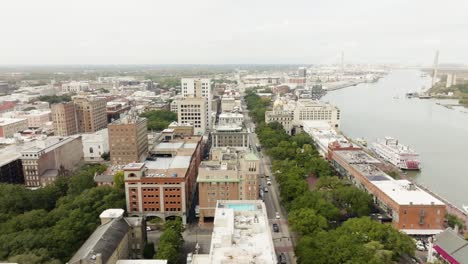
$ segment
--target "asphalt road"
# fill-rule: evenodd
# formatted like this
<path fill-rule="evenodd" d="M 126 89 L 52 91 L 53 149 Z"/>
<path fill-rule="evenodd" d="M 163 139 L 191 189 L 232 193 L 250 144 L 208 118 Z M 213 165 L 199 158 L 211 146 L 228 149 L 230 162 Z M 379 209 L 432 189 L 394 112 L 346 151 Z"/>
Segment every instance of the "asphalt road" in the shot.
<path fill-rule="evenodd" d="M 271 161 L 267 155 L 262 151 L 258 153 L 255 147 L 259 142 L 257 135 L 254 133 L 255 129 L 255 125 L 254 124 L 248 115 L 248 111 L 244 110 L 244 120 L 246 127 L 251 129 L 252 133 L 250 135 L 250 143 L 255 152 L 257 152 L 260 159 L 261 167 L 261 173 L 270 177 L 272 183 L 269 187 L 266 182 L 266 178 L 260 178 L 260 185 L 263 187 L 267 186 L 269 191 L 264 193 L 264 200 L 271 228 L 273 223 L 278 223 L 279 227 L 279 232 L 272 232 L 276 253 L 279 254 L 283 252 L 286 256 L 288 261 L 287 263 L 296 263 L 291 235 L 287 221 L 287 215 L 285 209 L 280 204 L 278 185 L 274 177 L 271 172 Z M 275 218 L 276 212 L 279 212 L 280 216 L 279 220 Z"/>

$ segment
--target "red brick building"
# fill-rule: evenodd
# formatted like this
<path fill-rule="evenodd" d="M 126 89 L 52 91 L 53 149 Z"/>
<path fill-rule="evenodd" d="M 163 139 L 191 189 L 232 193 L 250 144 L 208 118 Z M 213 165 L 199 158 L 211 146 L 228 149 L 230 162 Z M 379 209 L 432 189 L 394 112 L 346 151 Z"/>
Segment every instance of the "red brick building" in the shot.
<path fill-rule="evenodd" d="M 137 215 L 156 216 L 164 220 L 169 217 L 179 216 L 185 224 L 189 210 L 194 206 L 194 196 L 196 188 L 196 180 L 198 172 L 198 167 L 201 161 L 202 155 L 202 136 L 195 136 L 183 138 L 172 138 L 161 142 L 151 151 L 151 155 L 149 159 L 143 163 L 131 163 L 124 167 L 126 199 L 127 205 L 127 210 L 130 215 Z"/>
<path fill-rule="evenodd" d="M 375 204 L 392 218 L 392 225 L 396 228 L 410 235 L 432 235 L 441 232 L 444 228 L 444 219 L 446 211 L 446 206 L 443 202 L 417 186 L 413 183 L 407 180 L 395 180 L 376 167 L 380 161 L 372 157 L 359 148 L 346 146 L 347 147 L 341 148 L 332 142 L 329 146 L 328 158 L 333 166 L 341 175 L 349 180 L 358 187 L 371 194 Z"/>

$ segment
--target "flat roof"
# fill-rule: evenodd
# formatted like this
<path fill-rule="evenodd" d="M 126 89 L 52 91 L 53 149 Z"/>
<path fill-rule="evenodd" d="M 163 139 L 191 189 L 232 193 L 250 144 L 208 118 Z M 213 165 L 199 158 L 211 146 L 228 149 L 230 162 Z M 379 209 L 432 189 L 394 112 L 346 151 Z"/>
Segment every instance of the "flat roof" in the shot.
<path fill-rule="evenodd" d="M 338 155 L 348 163 L 351 164 L 377 164 L 381 163 L 379 160 L 371 156 L 365 152 L 364 151 L 348 150 L 341 150 L 339 151 L 335 151 L 334 154 Z"/>
<path fill-rule="evenodd" d="M 210 249 L 210 253 L 206 255 L 194 255 L 193 263 L 247 263 L 270 264 L 277 263 L 277 258 L 276 256 L 265 205 L 261 200 L 219 200 L 216 207 L 213 232 Z"/>
<path fill-rule="evenodd" d="M 114 209 L 108 209 L 102 212 L 99 217 L 102 218 L 116 218 L 124 215 L 125 210 L 118 208 Z"/>
<path fill-rule="evenodd" d="M 384 181 L 370 181 L 393 200 L 401 205 L 446 205 L 444 203 L 427 192 L 423 190 L 416 185 L 407 180 L 395 180 L 387 176 L 391 179 Z"/>
<path fill-rule="evenodd" d="M 27 119 L 25 118 L 0 118 L 0 126 L 2 126 L 16 123 L 24 121 L 28 122 L 27 121 Z"/>

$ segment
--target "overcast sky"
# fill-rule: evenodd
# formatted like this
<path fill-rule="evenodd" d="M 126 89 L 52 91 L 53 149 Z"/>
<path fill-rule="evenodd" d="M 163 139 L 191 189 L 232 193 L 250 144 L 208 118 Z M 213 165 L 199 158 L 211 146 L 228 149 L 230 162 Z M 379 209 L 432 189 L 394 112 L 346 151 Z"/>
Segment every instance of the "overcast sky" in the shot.
<path fill-rule="evenodd" d="M 345 61 L 357 63 L 381 63 L 381 62 L 431 65 L 436 50 L 440 49 L 440 63 L 468 63 L 468 0 L 310 0 L 306 1 L 244 0 L 125 0 L 2 0 L 0 4 L 0 64 L 180 64 L 283 63 L 338 63 L 341 51 L 345 52 Z"/>

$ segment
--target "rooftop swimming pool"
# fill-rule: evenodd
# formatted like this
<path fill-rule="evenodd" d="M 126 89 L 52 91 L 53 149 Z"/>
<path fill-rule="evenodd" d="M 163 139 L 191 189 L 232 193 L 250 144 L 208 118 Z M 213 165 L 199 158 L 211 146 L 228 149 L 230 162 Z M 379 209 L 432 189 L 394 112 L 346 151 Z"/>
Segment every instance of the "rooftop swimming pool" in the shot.
<path fill-rule="evenodd" d="M 255 205 L 253 204 L 227 204 L 227 208 L 234 209 L 232 210 L 239 211 L 255 211 Z"/>

